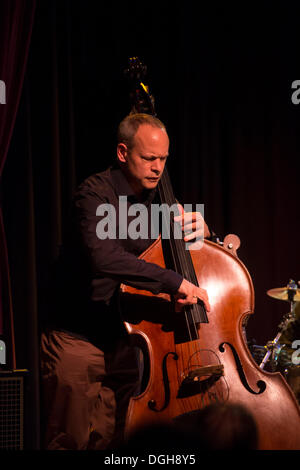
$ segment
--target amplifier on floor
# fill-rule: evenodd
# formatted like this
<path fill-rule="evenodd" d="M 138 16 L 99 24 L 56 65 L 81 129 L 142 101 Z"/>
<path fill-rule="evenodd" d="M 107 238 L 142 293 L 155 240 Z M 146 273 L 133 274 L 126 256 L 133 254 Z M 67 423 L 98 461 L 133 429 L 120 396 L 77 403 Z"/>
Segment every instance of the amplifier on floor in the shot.
<path fill-rule="evenodd" d="M 24 402 L 25 388 L 24 383 L 28 371 L 24 370 L 2 371 L 0 369 L 0 449 L 16 450 L 20 450 L 24 449 Z"/>

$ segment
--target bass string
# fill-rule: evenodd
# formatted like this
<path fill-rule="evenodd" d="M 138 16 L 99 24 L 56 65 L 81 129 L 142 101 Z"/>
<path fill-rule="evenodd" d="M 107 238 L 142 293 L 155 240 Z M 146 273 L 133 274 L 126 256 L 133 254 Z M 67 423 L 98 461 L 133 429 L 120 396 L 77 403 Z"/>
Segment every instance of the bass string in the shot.
<path fill-rule="evenodd" d="M 175 350 L 181 363 L 177 363 L 177 372 L 178 388 L 184 378 L 184 373 L 188 373 L 190 360 L 195 354 L 200 354 L 197 340 L 193 341 L 193 334 L 198 338 L 198 333 L 193 310 L 198 307 L 196 304 L 192 306 L 184 309 L 185 321 L 188 329 L 188 333 L 190 340 L 187 345 L 186 343 L 183 344 L 175 345 Z M 174 233 L 174 221 L 170 219 L 170 245 L 174 263 L 177 271 L 184 275 L 185 278 L 197 285 L 198 284 L 193 264 L 192 263 L 190 252 L 186 250 L 186 246 L 184 240 L 175 238 Z M 185 402 L 184 407 L 188 407 L 188 403 L 196 404 L 197 408 L 201 408 L 206 400 L 210 401 L 212 396 L 218 396 L 218 388 L 220 388 L 220 384 L 215 384 L 213 387 L 214 391 L 212 393 L 201 393 L 200 398 L 193 397 Z M 171 207 L 176 201 L 172 191 L 171 186 L 168 180 L 168 176 L 166 173 L 165 183 L 161 191 L 161 201 L 167 203 Z M 189 317 L 191 314 L 193 332 L 192 332 Z"/>
<path fill-rule="evenodd" d="M 190 266 L 188 266 L 186 258 L 189 253 L 185 253 L 185 249 L 182 238 L 177 240 L 174 235 L 174 222 L 171 218 L 170 223 L 170 247 L 174 264 L 175 270 L 181 274 L 189 280 Z M 175 198 L 173 193 L 168 174 L 164 172 L 164 177 L 160 189 L 160 194 L 161 202 L 166 203 L 170 207 L 174 204 L 176 204 Z M 163 210 L 162 214 L 165 225 L 170 221 L 166 219 L 166 215 Z M 186 323 L 189 329 L 190 327 L 190 323 L 187 318 L 187 314 L 185 311 L 186 319 Z M 190 333 L 190 339 L 192 339 L 192 335 Z"/>
<path fill-rule="evenodd" d="M 188 280 L 195 283 L 196 276 L 194 270 L 190 257 L 190 253 L 186 249 L 184 240 L 175 238 L 174 233 L 174 220 L 170 219 L 170 247 L 176 271 L 182 274 Z M 166 167 L 159 187 L 160 198 L 162 203 L 166 203 L 170 207 L 177 204 L 177 202 L 173 193 L 168 173 Z M 193 312 L 193 308 L 184 308 L 185 321 L 188 331 L 189 341 L 188 343 L 189 355 L 192 355 L 195 351 L 194 341 L 192 341 L 193 337 L 197 335 L 197 328 Z M 180 354 L 181 358 L 183 354 L 183 347 L 179 344 Z M 164 222 L 167 223 L 164 212 L 163 213 Z M 191 316 L 191 322 L 189 321 Z M 190 331 L 192 327 L 193 331 Z"/>
<path fill-rule="evenodd" d="M 174 233 L 174 221 L 171 219 L 170 230 L 171 231 L 170 244 L 173 258 L 176 270 L 182 274 L 186 279 L 191 280 L 190 275 L 194 270 L 192 264 L 187 262 L 190 257 L 190 253 L 186 251 L 184 240 L 175 238 Z M 193 353 L 194 354 L 196 346 L 194 340 L 192 339 L 198 335 L 193 309 L 194 306 L 183 308 L 188 334 L 189 340 L 187 345 L 190 357 Z M 173 193 L 168 174 L 166 173 L 161 195 L 162 201 L 167 203 L 171 207 L 174 203 L 176 206 L 176 201 Z M 180 357 L 184 358 L 184 353 L 185 349 L 181 344 L 176 348 L 179 354 L 178 347 L 180 350 Z"/>

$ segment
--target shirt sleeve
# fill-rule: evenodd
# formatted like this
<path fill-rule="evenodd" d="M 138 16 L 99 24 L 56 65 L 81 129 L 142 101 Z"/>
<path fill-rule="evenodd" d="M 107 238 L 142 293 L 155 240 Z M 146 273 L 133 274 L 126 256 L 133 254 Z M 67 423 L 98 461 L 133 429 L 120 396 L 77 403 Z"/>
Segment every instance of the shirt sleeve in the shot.
<path fill-rule="evenodd" d="M 109 202 L 100 196 L 92 188 L 84 187 L 76 195 L 74 199 L 74 214 L 80 238 L 88 260 L 89 266 L 93 276 L 107 277 L 139 289 L 148 290 L 154 294 L 163 293 L 173 294 L 176 293 L 183 280 L 182 276 L 174 271 L 160 267 L 157 264 L 148 262 L 125 250 L 118 241 L 117 239 L 99 239 L 96 232 L 97 226 L 102 217 L 96 215 L 97 209 L 100 204 Z"/>

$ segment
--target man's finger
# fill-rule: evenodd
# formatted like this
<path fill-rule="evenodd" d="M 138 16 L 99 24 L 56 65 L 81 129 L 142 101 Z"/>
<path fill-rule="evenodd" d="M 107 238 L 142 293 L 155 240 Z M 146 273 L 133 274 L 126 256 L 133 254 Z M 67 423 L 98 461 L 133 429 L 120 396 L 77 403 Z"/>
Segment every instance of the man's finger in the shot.
<path fill-rule="evenodd" d="M 197 240 L 205 238 L 204 237 L 203 230 L 197 230 L 185 235 L 184 237 L 184 241 L 187 241 L 198 238 L 197 239 Z"/>

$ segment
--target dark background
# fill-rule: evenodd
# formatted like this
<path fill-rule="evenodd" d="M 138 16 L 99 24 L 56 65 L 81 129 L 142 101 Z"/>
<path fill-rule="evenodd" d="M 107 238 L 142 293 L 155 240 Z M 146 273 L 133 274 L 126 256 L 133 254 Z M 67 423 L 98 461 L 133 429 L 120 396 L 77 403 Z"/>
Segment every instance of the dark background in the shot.
<path fill-rule="evenodd" d="M 256 298 L 255 311 L 247 325 L 247 337 L 262 345 L 276 335 L 278 323 L 289 308 L 287 303 L 272 299 L 265 294 L 268 289 L 285 286 L 290 278 L 300 280 L 299 238 L 300 230 L 299 208 L 300 140 L 299 125 L 300 107 L 291 103 L 292 81 L 300 79 L 299 60 L 299 11 L 289 3 L 260 2 L 259 7 L 248 1 L 233 7 L 227 3 L 175 2 L 103 2 L 95 1 L 39 0 L 37 5 L 25 80 L 16 123 L 3 175 L 3 205 L 12 285 L 17 361 L 17 366 L 31 371 L 31 392 L 32 422 L 28 440 L 30 448 L 38 446 L 39 413 L 38 354 L 39 316 L 49 267 L 57 255 L 72 194 L 77 184 L 92 173 L 106 169 L 115 157 L 115 133 L 118 122 L 130 111 L 127 83 L 123 73 L 130 57 L 137 56 L 147 65 L 150 88 L 156 100 L 157 113 L 167 126 L 171 141 L 171 149 L 168 166 L 176 196 L 183 203 L 205 203 L 205 220 L 222 239 L 228 233 L 237 234 L 241 240 L 239 256 L 252 276 Z"/>

